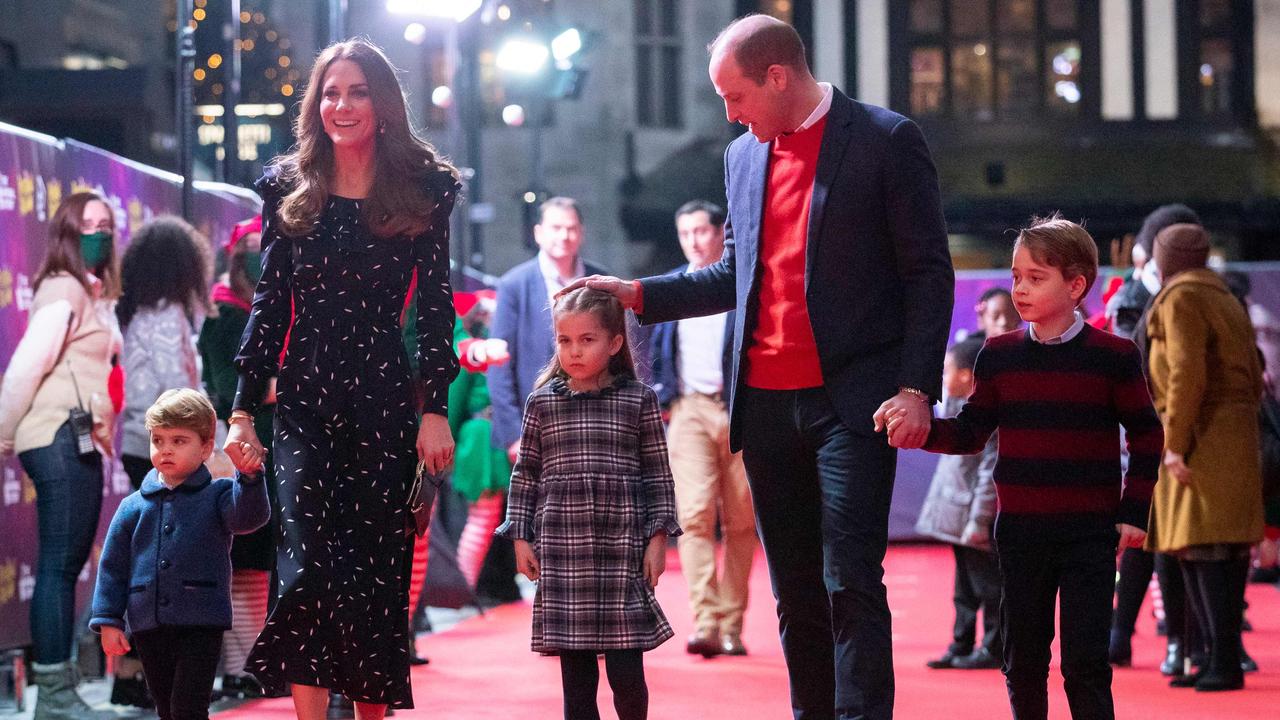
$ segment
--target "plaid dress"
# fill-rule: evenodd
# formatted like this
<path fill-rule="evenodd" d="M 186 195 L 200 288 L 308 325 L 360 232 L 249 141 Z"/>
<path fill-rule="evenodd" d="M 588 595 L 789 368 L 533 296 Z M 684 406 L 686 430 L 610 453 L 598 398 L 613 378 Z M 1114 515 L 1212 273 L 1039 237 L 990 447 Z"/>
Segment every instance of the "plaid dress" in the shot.
<path fill-rule="evenodd" d="M 674 491 L 658 403 L 654 391 L 632 378 L 620 378 L 610 386 L 594 392 L 574 392 L 559 377 L 531 394 L 526 405 L 519 456 L 512 475 L 506 522 L 496 531 L 499 536 L 530 541 L 540 561 L 541 575 L 533 607 L 532 651 L 552 653 L 563 650 L 653 649 L 674 634 L 643 574 L 643 556 L 650 537 L 659 531 L 678 536 Z"/>

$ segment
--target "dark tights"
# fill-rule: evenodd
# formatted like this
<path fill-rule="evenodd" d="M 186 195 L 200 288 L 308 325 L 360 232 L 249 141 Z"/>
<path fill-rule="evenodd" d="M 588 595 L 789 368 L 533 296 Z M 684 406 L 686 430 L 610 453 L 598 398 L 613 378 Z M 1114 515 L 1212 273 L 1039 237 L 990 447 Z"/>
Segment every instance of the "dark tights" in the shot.
<path fill-rule="evenodd" d="M 601 720 L 596 700 L 599 677 L 598 651 L 561 651 L 560 655 L 564 704 L 564 720 Z M 643 670 L 643 650 L 613 650 L 604 652 L 607 677 L 614 696 L 614 706 L 620 720 L 646 720 L 648 704 L 648 692 Z"/>

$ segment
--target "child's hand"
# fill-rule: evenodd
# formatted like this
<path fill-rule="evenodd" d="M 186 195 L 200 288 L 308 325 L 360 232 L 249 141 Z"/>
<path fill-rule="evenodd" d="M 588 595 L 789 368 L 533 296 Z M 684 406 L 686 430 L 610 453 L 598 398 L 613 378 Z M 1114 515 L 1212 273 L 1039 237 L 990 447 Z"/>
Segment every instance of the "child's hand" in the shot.
<path fill-rule="evenodd" d="M 1145 529 L 1123 523 L 1117 523 L 1116 528 L 1120 534 L 1119 543 L 1120 548 L 1142 548 L 1147 534 Z"/>
<path fill-rule="evenodd" d="M 990 542 L 990 533 L 988 527 L 975 522 L 969 522 L 966 526 L 961 538 L 961 544 L 968 546 L 979 547 L 987 547 Z"/>
<path fill-rule="evenodd" d="M 1166 450 L 1164 455 L 1163 462 L 1169 472 L 1177 482 L 1185 486 L 1190 485 L 1192 480 L 1190 468 L 1185 464 L 1185 455 L 1170 450 Z"/>
<path fill-rule="evenodd" d="M 113 626 L 104 626 L 101 627 L 101 642 L 104 653 L 113 656 L 121 656 L 130 651 L 131 647 L 124 632 Z"/>
<path fill-rule="evenodd" d="M 537 581 L 540 577 L 540 565 L 535 553 L 530 543 L 524 540 L 515 540 L 514 545 L 517 571 L 524 575 L 531 581 Z"/>
<path fill-rule="evenodd" d="M 651 538 L 644 554 L 643 563 L 643 575 L 651 588 L 655 588 L 661 575 L 665 570 L 667 537 L 665 533 L 659 533 Z"/>

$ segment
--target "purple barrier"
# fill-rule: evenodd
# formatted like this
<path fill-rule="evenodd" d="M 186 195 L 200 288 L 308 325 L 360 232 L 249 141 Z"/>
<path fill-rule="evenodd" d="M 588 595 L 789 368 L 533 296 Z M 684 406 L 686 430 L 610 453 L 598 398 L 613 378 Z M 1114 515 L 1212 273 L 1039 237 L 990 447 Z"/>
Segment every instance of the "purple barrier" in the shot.
<path fill-rule="evenodd" d="M 0 123 L 0 361 L 5 369 L 25 329 L 32 296 L 31 279 L 43 258 L 48 222 L 64 196 L 82 190 L 96 190 L 114 208 L 117 225 L 115 236 L 118 252 L 122 252 L 135 230 L 155 216 L 180 212 L 181 178 L 71 140 L 63 141 Z M 34 488 L 15 457 L 0 462 L 0 650 L 29 643 L 29 604 L 33 593 L 37 538 Z M 233 224 L 258 212 L 259 203 L 250 193 L 201 183 L 194 196 L 193 213 L 195 224 L 217 247 L 228 237 Z M 98 538 L 88 563 L 81 573 L 76 595 L 79 609 L 87 609 L 104 532 L 121 498 L 132 491 L 127 477 L 117 461 L 104 485 L 104 498 Z"/>

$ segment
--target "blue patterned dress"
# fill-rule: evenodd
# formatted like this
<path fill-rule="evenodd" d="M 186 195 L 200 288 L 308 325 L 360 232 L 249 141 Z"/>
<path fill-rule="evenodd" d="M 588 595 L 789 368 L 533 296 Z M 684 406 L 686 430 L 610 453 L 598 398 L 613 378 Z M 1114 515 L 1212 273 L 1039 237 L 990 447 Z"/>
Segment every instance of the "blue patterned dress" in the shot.
<path fill-rule="evenodd" d="M 416 466 L 417 402 L 429 413 L 447 413 L 447 389 L 458 369 L 452 346 L 454 312 L 449 277 L 449 217 L 458 189 L 452 175 L 440 171 L 427 178 L 426 196 L 437 203 L 431 228 L 416 237 L 376 238 L 363 222 L 359 201 L 331 195 L 316 226 L 305 236 L 291 237 L 282 233 L 276 214 L 286 190 L 272 170 L 256 185 L 264 198 L 264 268 L 236 364 L 241 378 L 234 407 L 254 412 L 271 377 L 278 374 L 273 446 L 282 536 L 277 552 L 278 600 L 245 667 L 270 690 L 292 683 L 329 688 L 355 701 L 413 707 L 409 678 L 408 591 L 411 544 L 405 537 L 405 499 Z M 415 268 L 417 273 L 418 378 L 414 379 L 402 340 L 400 319 Z M 278 362 L 288 332 L 287 354 Z"/>

